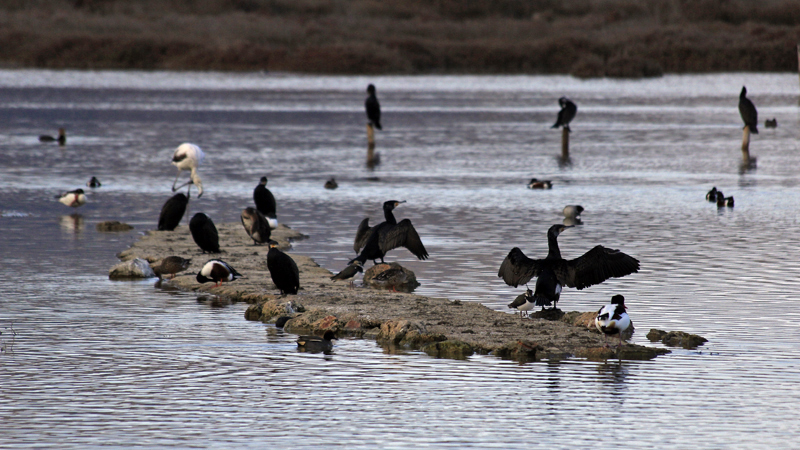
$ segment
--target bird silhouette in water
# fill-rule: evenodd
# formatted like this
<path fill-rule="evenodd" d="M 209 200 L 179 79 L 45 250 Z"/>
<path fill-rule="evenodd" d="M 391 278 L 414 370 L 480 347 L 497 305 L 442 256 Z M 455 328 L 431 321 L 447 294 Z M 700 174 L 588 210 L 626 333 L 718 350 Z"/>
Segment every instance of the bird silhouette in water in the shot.
<path fill-rule="evenodd" d="M 57 137 L 54 137 L 50 135 L 39 135 L 39 142 L 58 142 L 59 145 L 65 145 L 66 141 L 66 133 L 64 128 L 59 128 L 59 133 Z"/>
<path fill-rule="evenodd" d="M 745 126 L 749 128 L 752 134 L 758 134 L 757 125 L 758 121 L 757 116 L 757 111 L 755 105 L 746 97 L 747 91 L 746 87 L 743 87 L 740 93 L 739 102 L 738 106 L 740 114 Z"/>
<path fill-rule="evenodd" d="M 262 213 L 267 220 L 271 229 L 277 228 L 278 224 L 276 212 L 276 201 L 274 196 L 266 186 L 268 181 L 267 177 L 261 177 L 259 184 L 254 188 L 253 195 L 254 202 L 258 211 Z"/>
<path fill-rule="evenodd" d="M 390 250 L 400 247 L 405 247 L 415 255 L 418 259 L 423 260 L 428 258 L 428 254 L 417 232 L 409 219 L 404 219 L 398 223 L 393 214 L 393 210 L 405 201 L 390 200 L 383 203 L 385 221 L 373 227 L 369 227 L 369 218 L 363 219 L 358 228 L 354 242 L 354 251 L 360 254 L 348 263 L 351 264 L 355 261 L 360 261 L 362 265 L 368 260 L 376 261 L 380 259 L 383 264 L 385 254 Z"/>
<path fill-rule="evenodd" d="M 380 105 L 376 96 L 376 87 L 372 84 L 368 84 L 367 91 L 369 95 L 365 101 L 366 112 L 370 125 L 379 130 L 383 130 L 380 121 L 381 116 Z"/>
<path fill-rule="evenodd" d="M 558 101 L 561 108 L 558 114 L 556 123 L 550 128 L 564 127 L 566 130 L 570 131 L 569 124 L 574 118 L 577 112 L 577 107 L 575 103 L 570 100 L 566 97 L 561 97 Z"/>
<path fill-rule="evenodd" d="M 550 227 L 547 234 L 549 251 L 544 259 L 530 259 L 517 247 L 513 248 L 501 264 L 498 275 L 506 284 L 515 287 L 521 284 L 527 284 L 533 276 L 537 278 L 533 296 L 535 305 L 542 307 L 552 305 L 556 308 L 563 286 L 582 289 L 602 282 L 613 277 L 621 277 L 639 271 L 639 261 L 627 254 L 598 245 L 576 259 L 566 260 L 562 258 L 557 241 L 558 235 L 571 226 L 558 224 Z"/>

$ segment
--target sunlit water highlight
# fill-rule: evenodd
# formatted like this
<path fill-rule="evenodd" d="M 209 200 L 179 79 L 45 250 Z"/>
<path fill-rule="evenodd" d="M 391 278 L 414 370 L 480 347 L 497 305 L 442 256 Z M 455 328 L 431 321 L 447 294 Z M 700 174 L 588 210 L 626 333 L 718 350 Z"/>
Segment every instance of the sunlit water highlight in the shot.
<path fill-rule="evenodd" d="M 0 448 L 166 447 L 407 448 L 414 447 L 547 448 L 708 448 L 789 448 L 798 439 L 798 293 L 800 167 L 797 75 L 730 74 L 668 77 L 645 81 L 577 80 L 567 77 L 323 77 L 263 74 L 0 71 L 0 206 L 2 278 L 0 304 Z M 521 289 L 507 287 L 495 276 L 501 259 L 515 245 L 532 257 L 546 254 L 545 232 L 568 203 L 584 205 L 583 223 L 559 237 L 564 256 L 575 257 L 597 244 L 618 248 L 642 260 L 641 272 L 582 291 L 566 290 L 559 305 L 568 310 L 595 311 L 615 293 L 623 293 L 638 331 L 632 341 L 650 346 L 644 336 L 649 328 L 691 331 L 710 339 L 699 351 L 681 350 L 649 362 L 546 361 L 524 365 L 479 355 L 465 361 L 437 360 L 420 353 L 388 354 L 372 341 L 341 339 L 331 355 L 298 353 L 292 334 L 243 319 L 244 305 L 153 287 L 153 282 L 110 282 L 106 274 L 116 255 L 154 225 L 176 171 L 169 163 L 173 149 L 184 140 L 202 145 L 208 157 L 201 169 L 206 194 L 192 202 L 186 216 L 203 210 L 217 222 L 235 221 L 263 174 L 279 201 L 279 220 L 310 236 L 293 247 L 335 272 L 353 256 L 352 239 L 358 222 L 367 215 L 377 224 L 384 199 L 408 200 L 396 214 L 413 220 L 432 258 L 421 262 L 402 249 L 389 254 L 418 273 L 421 294 L 481 302 L 500 311 Z M 741 125 L 735 102 L 744 83 L 762 118 L 778 117 L 778 129 L 763 129 L 751 142 L 758 169 L 741 168 Z M 386 129 L 376 135 L 382 163 L 373 170 L 365 167 L 363 92 L 368 82 L 377 84 Z M 560 95 L 569 95 L 580 107 L 571 133 L 571 164 L 559 162 L 560 132 L 551 129 Z M 63 207 L 52 196 L 82 186 L 93 175 L 104 183 L 78 211 Z M 713 184 L 736 199 L 735 209 L 720 209 L 702 199 Z M 98 233 L 96 223 L 120 219 L 137 227 L 130 233 Z M 36 136 L 67 127 L 68 146 L 41 145 Z M 530 191 L 524 184 L 530 177 L 553 179 L 552 191 Z M 321 186 L 334 175 L 341 187 L 333 192 Z"/>

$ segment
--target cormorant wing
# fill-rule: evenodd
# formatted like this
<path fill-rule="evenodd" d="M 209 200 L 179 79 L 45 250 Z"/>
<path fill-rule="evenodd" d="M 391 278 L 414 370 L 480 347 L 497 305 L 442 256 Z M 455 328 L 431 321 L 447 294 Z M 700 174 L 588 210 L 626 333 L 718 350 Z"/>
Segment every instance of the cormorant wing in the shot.
<path fill-rule="evenodd" d="M 575 287 L 579 290 L 603 282 L 612 277 L 622 277 L 639 271 L 639 260 L 617 250 L 611 249 L 598 245 L 581 256 L 573 260 L 565 261 L 553 268 L 559 281 L 569 287 Z"/>
<path fill-rule="evenodd" d="M 515 287 L 519 285 L 528 283 L 534 276 L 538 276 L 541 270 L 540 263 L 543 260 L 536 260 L 528 258 L 518 247 L 514 247 L 509 253 L 502 263 L 498 272 L 498 277 L 501 277 L 507 285 Z"/>
<path fill-rule="evenodd" d="M 356 234 L 354 242 L 354 250 L 357 255 L 360 251 L 365 246 L 371 235 L 372 227 L 369 226 L 369 218 L 365 218 L 359 225 Z"/>
<path fill-rule="evenodd" d="M 380 250 L 384 253 L 401 246 L 406 248 L 421 260 L 428 259 L 428 254 L 418 234 L 409 219 L 404 219 L 394 226 L 384 227 L 380 230 L 379 241 Z"/>

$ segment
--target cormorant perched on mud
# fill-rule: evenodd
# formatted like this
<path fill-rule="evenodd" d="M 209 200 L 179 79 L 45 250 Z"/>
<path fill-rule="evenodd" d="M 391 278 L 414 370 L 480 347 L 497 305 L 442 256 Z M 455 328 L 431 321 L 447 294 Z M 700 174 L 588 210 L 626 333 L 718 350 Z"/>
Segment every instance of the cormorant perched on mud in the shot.
<path fill-rule="evenodd" d="M 383 203 L 385 221 L 374 227 L 369 227 L 369 218 L 363 219 L 358 228 L 354 243 L 354 251 L 360 255 L 349 263 L 351 264 L 355 261 L 359 261 L 363 264 L 368 260 L 375 260 L 380 259 L 383 263 L 386 252 L 399 247 L 405 247 L 421 260 L 427 259 L 428 254 L 418 234 L 409 219 L 404 219 L 398 223 L 392 213 L 393 209 L 405 201 L 391 200 Z"/>
<path fill-rule="evenodd" d="M 581 289 L 600 283 L 612 277 L 620 277 L 639 271 L 639 261 L 627 254 L 598 245 L 578 258 L 571 260 L 565 260 L 561 256 L 557 241 L 558 235 L 570 226 L 558 224 L 550 227 L 547 234 L 549 251 L 545 259 L 530 259 L 517 247 L 513 248 L 501 264 L 498 274 L 508 285 L 515 287 L 521 284 L 527 284 L 533 276 L 537 278 L 533 295 L 536 306 L 544 306 L 557 303 L 563 286 Z"/>
<path fill-rule="evenodd" d="M 292 294 L 296 295 L 299 289 L 299 270 L 294 260 L 288 255 L 279 250 L 279 244 L 275 241 L 269 241 L 269 245 L 270 249 L 267 256 L 267 266 L 270 272 L 272 281 L 281 292 L 281 294 Z"/>
<path fill-rule="evenodd" d="M 561 126 L 570 131 L 569 124 L 574 118 L 577 112 L 577 107 L 575 103 L 574 103 L 566 97 L 561 97 L 558 101 L 561 108 L 558 114 L 556 123 L 550 128 L 557 128 Z"/>
<path fill-rule="evenodd" d="M 189 226 L 193 239 L 203 252 L 216 253 L 220 253 L 218 232 L 212 220 L 204 213 L 201 212 L 194 215 L 190 221 Z"/>
<path fill-rule="evenodd" d="M 365 102 L 366 113 L 370 124 L 379 130 L 383 130 L 380 123 L 381 110 L 380 112 L 380 105 L 377 99 L 375 86 L 373 84 L 369 84 L 367 88 L 367 92 L 370 93 Z"/>
<path fill-rule="evenodd" d="M 598 330 L 604 334 L 604 338 L 609 335 L 619 334 L 619 341 L 618 348 L 622 343 L 622 333 L 629 328 L 631 324 L 631 320 L 627 313 L 624 303 L 624 297 L 621 295 L 614 295 L 611 300 L 611 303 L 604 306 L 598 311 L 595 320 L 595 325 Z"/>
<path fill-rule="evenodd" d="M 179 224 L 186 210 L 190 197 L 182 193 L 178 193 L 168 199 L 162 207 L 158 223 L 158 230 L 173 231 Z"/>
<path fill-rule="evenodd" d="M 257 210 L 263 214 L 267 219 L 271 228 L 273 229 L 277 228 L 278 223 L 276 213 L 276 201 L 270 190 L 266 187 L 267 183 L 267 177 L 262 177 L 259 183 L 255 188 L 253 192 L 253 197 Z"/>
<path fill-rule="evenodd" d="M 254 207 L 248 207 L 242 211 L 240 218 L 243 226 L 248 234 L 254 241 L 256 245 L 266 243 L 270 240 L 271 230 L 268 222 L 264 215 Z"/>
<path fill-rule="evenodd" d="M 740 94 L 738 107 L 742 119 L 752 134 L 758 134 L 757 125 L 758 121 L 756 108 L 752 102 L 746 96 L 747 92 L 746 87 L 743 86 Z"/>

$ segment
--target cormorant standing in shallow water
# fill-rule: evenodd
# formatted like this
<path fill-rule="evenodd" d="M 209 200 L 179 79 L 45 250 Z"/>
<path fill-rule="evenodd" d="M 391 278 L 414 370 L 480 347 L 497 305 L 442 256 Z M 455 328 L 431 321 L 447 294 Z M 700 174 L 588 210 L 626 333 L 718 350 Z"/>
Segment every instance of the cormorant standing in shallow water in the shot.
<path fill-rule="evenodd" d="M 611 303 L 602 307 L 598 312 L 595 319 L 595 327 L 606 336 L 617 334 L 619 335 L 619 341 L 618 348 L 622 343 L 622 333 L 629 328 L 631 323 L 624 304 L 624 297 L 621 295 L 614 295 L 611 300 Z"/>
<path fill-rule="evenodd" d="M 178 193 L 168 199 L 162 207 L 158 223 L 158 230 L 173 231 L 179 224 L 186 210 L 190 198 L 182 193 Z"/>
<path fill-rule="evenodd" d="M 270 272 L 272 281 L 281 292 L 281 294 L 291 294 L 296 295 L 299 289 L 299 270 L 294 260 L 289 256 L 278 249 L 279 245 L 276 241 L 270 241 L 269 244 L 270 249 L 267 256 L 267 266 Z"/>
<path fill-rule="evenodd" d="M 561 97 L 558 101 L 561 108 L 558 114 L 556 123 L 550 128 L 557 128 L 562 126 L 569 131 L 569 124 L 574 118 L 577 112 L 577 107 L 575 103 L 574 103 L 566 97 Z"/>
<path fill-rule="evenodd" d="M 200 212 L 195 214 L 190 221 L 189 226 L 193 239 L 203 252 L 216 253 L 220 253 L 218 232 L 212 220 L 204 213 Z"/>
<path fill-rule="evenodd" d="M 268 222 L 262 213 L 255 208 L 249 207 L 242 211 L 241 216 L 241 222 L 249 236 L 254 240 L 255 244 L 262 244 L 266 243 L 270 240 L 271 230 Z"/>
<path fill-rule="evenodd" d="M 367 88 L 367 92 L 370 93 L 365 102 L 366 113 L 370 124 L 379 130 L 383 130 L 380 123 L 381 110 L 380 112 L 380 106 L 376 96 L 376 90 L 374 84 L 369 84 Z"/>
<path fill-rule="evenodd" d="M 196 276 L 196 280 L 200 283 L 204 283 L 212 281 L 216 282 L 215 287 L 219 286 L 223 282 L 227 282 L 234 281 L 242 276 L 232 267 L 227 263 L 218 259 L 212 259 L 207 262 Z"/>
<path fill-rule="evenodd" d="M 253 197 L 256 209 L 264 215 L 267 219 L 271 228 L 273 229 L 277 228 L 276 201 L 272 193 L 266 186 L 268 181 L 266 177 L 262 177 L 259 183 L 255 188 L 253 192 Z"/>
<path fill-rule="evenodd" d="M 548 242 L 549 252 L 545 259 L 530 259 L 517 247 L 513 248 L 501 264 L 498 274 L 508 285 L 515 287 L 521 284 L 527 284 L 533 276 L 537 278 L 533 296 L 536 306 L 544 306 L 557 303 L 563 286 L 574 287 L 580 290 L 613 277 L 620 277 L 639 271 L 639 261 L 632 257 L 617 250 L 609 249 L 599 245 L 574 260 L 565 260 L 561 256 L 557 241 L 558 235 L 569 227 L 561 224 L 550 226 L 548 233 Z"/>
<path fill-rule="evenodd" d="M 744 85 L 740 94 L 738 107 L 742 119 L 752 134 L 758 134 L 757 125 L 758 120 L 756 107 L 754 105 L 746 96 L 747 91 Z"/>
<path fill-rule="evenodd" d="M 358 228 L 353 247 L 356 253 L 360 253 L 350 264 L 357 260 L 363 264 L 368 260 L 375 260 L 380 259 L 383 263 L 386 252 L 399 247 L 405 247 L 421 260 L 427 259 L 428 254 L 418 234 L 409 219 L 404 219 L 398 223 L 392 213 L 393 209 L 406 201 L 391 200 L 383 203 L 385 221 L 374 227 L 369 226 L 369 218 L 363 219 Z"/>

